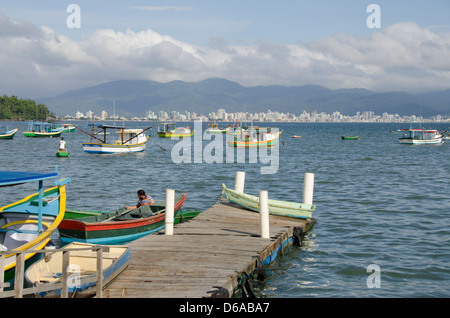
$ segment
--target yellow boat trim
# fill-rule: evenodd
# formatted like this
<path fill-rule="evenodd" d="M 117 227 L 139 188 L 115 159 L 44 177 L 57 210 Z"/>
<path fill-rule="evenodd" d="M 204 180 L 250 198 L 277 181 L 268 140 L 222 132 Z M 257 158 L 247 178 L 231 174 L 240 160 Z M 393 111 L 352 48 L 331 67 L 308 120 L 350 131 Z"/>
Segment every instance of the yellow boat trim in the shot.
<path fill-rule="evenodd" d="M 60 206 L 58 215 L 50 226 L 40 235 L 31 241 L 23 245 L 18 248 L 12 251 L 22 251 L 30 248 L 36 245 L 38 246 L 33 249 L 39 250 L 43 249 L 50 240 L 51 235 L 57 228 L 61 222 L 64 216 L 65 212 L 66 202 L 66 198 L 65 185 L 62 186 L 58 186 L 60 194 Z M 16 265 L 15 261 L 5 267 L 5 271 L 12 268 Z M 35 253 L 27 253 L 25 257 L 25 261 L 35 255 Z M 47 190 L 48 191 L 58 187 L 54 187 Z M 14 254 L 10 254 L 6 258 L 11 256 Z M 18 202 L 24 201 L 24 199 Z M 30 196 L 26 197 L 29 198 Z"/>

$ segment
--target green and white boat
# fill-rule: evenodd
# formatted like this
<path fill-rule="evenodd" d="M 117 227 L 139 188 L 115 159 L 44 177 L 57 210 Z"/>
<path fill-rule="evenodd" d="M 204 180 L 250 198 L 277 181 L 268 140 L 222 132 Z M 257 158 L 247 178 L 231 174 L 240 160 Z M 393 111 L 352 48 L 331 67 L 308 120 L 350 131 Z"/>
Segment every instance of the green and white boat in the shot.
<path fill-rule="evenodd" d="M 24 132 L 24 136 L 27 137 L 37 138 L 44 137 L 59 137 L 63 131 L 63 127 L 59 124 L 44 122 L 29 122 L 28 125 L 28 130 Z"/>
<path fill-rule="evenodd" d="M 74 132 L 76 130 L 76 126 L 72 124 L 64 124 L 60 125 L 63 127 L 63 132 L 66 133 Z"/>
<path fill-rule="evenodd" d="M 306 218 L 310 218 L 315 209 L 315 205 L 311 204 L 282 201 L 269 199 L 268 201 L 269 209 L 269 214 L 290 217 L 308 219 Z M 259 197 L 235 191 L 236 190 L 229 189 L 222 183 L 222 190 L 225 194 L 228 200 L 241 206 L 254 211 L 259 212 Z"/>
<path fill-rule="evenodd" d="M 4 133 L 0 133 L 0 139 L 13 139 L 13 138 L 15 134 L 18 130 L 18 128 L 14 128 L 16 129 L 9 130 L 7 126 L 5 133 L 4 131 Z"/>

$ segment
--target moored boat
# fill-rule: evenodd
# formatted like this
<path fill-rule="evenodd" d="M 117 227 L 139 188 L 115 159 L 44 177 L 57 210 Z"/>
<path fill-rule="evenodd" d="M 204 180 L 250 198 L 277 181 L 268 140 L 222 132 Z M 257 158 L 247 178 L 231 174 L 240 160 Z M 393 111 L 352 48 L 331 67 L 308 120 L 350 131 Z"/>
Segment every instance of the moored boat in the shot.
<path fill-rule="evenodd" d="M 269 199 L 268 201 L 269 209 L 269 214 L 289 217 L 302 218 L 310 218 L 315 209 L 315 205 L 311 204 L 282 201 Z M 237 204 L 253 211 L 259 212 L 259 197 L 235 191 L 236 190 L 229 189 L 222 183 L 222 190 L 226 196 L 229 201 Z"/>
<path fill-rule="evenodd" d="M 6 131 L 2 133 L 0 133 L 0 140 L 3 139 L 13 139 L 14 136 L 18 130 L 18 128 L 13 129 L 9 130 L 10 129 L 6 128 Z"/>
<path fill-rule="evenodd" d="M 22 171 L 0 171 L 0 187 L 7 186 L 12 186 L 29 182 L 39 182 L 39 191 L 26 197 L 20 201 L 4 206 L 0 208 L 0 250 L 13 250 L 17 251 L 26 250 L 41 250 L 50 242 L 52 234 L 57 228 L 64 216 L 66 203 L 66 198 L 65 185 L 70 182 L 69 178 L 60 180 L 55 182 L 54 187 L 44 190 L 43 185 L 44 180 L 57 177 L 57 172 L 51 173 L 45 173 Z M 5 281 L 14 279 L 14 271 L 16 263 L 16 254 L 11 254 L 6 256 L 5 260 L 6 264 L 5 269 Z M 31 260 L 37 254 L 33 253 L 25 253 L 25 260 Z"/>
<path fill-rule="evenodd" d="M 177 127 L 175 123 L 159 123 L 157 127 L 157 133 L 159 137 L 167 138 L 176 137 L 189 137 L 193 135 L 194 131 L 189 128 L 191 127 Z"/>
<path fill-rule="evenodd" d="M 106 214 L 110 214 L 112 212 L 102 211 L 97 211 L 85 210 L 73 209 L 67 208 L 65 214 L 64 219 L 76 219 L 89 216 L 98 216 Z M 188 221 L 194 218 L 200 214 L 201 210 L 189 208 L 185 209 L 181 208 L 179 212 L 175 217 L 174 221 L 174 225 Z M 157 201 L 155 203 L 156 206 L 165 204 Z"/>
<path fill-rule="evenodd" d="M 52 138 L 53 137 L 58 137 L 62 134 L 63 128 L 60 124 L 44 122 L 29 122 L 28 125 L 28 130 L 24 132 L 24 136 L 27 137 L 35 138 L 48 137 Z"/>
<path fill-rule="evenodd" d="M 149 138 L 144 132 L 152 127 L 151 126 L 145 129 L 128 129 L 124 127 L 111 126 L 100 124 L 91 124 L 93 132 L 89 133 L 76 126 L 79 129 L 90 136 L 90 142 L 82 143 L 83 149 L 86 153 L 101 154 L 128 153 L 132 153 L 144 151 Z M 116 130 L 117 139 L 107 143 L 107 129 Z"/>
<path fill-rule="evenodd" d="M 342 140 L 359 140 L 359 137 L 357 136 L 341 136 Z"/>
<path fill-rule="evenodd" d="M 68 289 L 69 297 L 89 297 L 95 295 L 96 291 L 97 267 L 96 251 L 92 250 L 98 245 L 75 242 L 68 245 L 64 246 L 64 250 L 69 250 L 69 263 L 75 271 L 71 275 L 71 282 Z M 59 251 L 52 253 L 49 259 L 42 258 L 27 268 L 25 276 L 28 285 L 38 287 L 50 283 L 54 284 L 61 283 L 61 273 L 63 261 L 63 251 Z M 107 251 L 103 251 L 102 264 L 103 284 L 104 288 L 108 286 L 127 266 L 129 262 L 131 250 L 129 246 L 118 245 L 116 246 L 108 246 Z M 57 288 L 40 293 L 35 296 L 48 297 L 61 297 L 61 288 Z"/>
<path fill-rule="evenodd" d="M 214 122 L 214 123 L 207 125 L 209 126 L 205 131 L 206 133 L 211 134 L 223 134 L 227 132 L 227 129 L 224 128 L 224 129 L 219 128 L 217 123 Z"/>
<path fill-rule="evenodd" d="M 63 132 L 66 133 L 74 132 L 76 130 L 76 126 L 72 124 L 61 124 L 61 125 L 63 128 Z"/>
<path fill-rule="evenodd" d="M 165 228 L 165 203 L 156 203 L 150 206 L 144 206 L 132 210 L 120 209 L 114 212 L 105 213 L 70 219 L 64 219 L 58 227 L 62 243 L 81 242 L 99 244 L 118 244 L 128 242 L 155 232 Z M 175 217 L 178 215 L 186 197 L 186 193 L 175 196 L 175 206 L 174 204 Z"/>
<path fill-rule="evenodd" d="M 273 146 L 277 143 L 282 131 L 277 128 L 268 127 L 260 128 L 255 126 L 251 126 L 251 127 L 245 130 L 241 131 L 241 133 L 233 136 L 232 140 L 227 141 L 228 146 L 235 147 L 243 147 L 247 148 L 254 147 L 269 147 Z"/>
<path fill-rule="evenodd" d="M 438 130 L 430 129 L 423 129 L 421 128 L 415 129 L 409 128 L 411 129 L 402 129 L 396 130 L 402 134 L 402 137 L 399 138 L 399 142 L 402 144 L 439 144 L 443 142 L 442 134 Z"/>

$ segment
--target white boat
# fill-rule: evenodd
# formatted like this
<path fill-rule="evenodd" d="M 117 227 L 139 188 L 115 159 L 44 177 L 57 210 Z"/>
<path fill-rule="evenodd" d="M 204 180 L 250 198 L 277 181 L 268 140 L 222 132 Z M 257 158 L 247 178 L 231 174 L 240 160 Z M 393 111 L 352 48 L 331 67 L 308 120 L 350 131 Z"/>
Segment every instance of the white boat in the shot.
<path fill-rule="evenodd" d="M 224 129 L 219 128 L 217 123 L 213 123 L 208 125 L 209 126 L 205 131 L 206 133 L 211 134 L 223 134 L 227 132 L 227 129 L 224 128 Z"/>
<path fill-rule="evenodd" d="M 85 297 L 92 296 L 96 293 L 97 265 L 96 251 L 92 250 L 98 245 L 76 242 L 64 246 L 63 250 L 69 250 L 69 265 L 72 272 L 70 275 L 70 282 L 68 290 L 70 297 Z M 46 292 L 42 292 L 35 296 L 48 297 L 59 297 L 61 294 L 61 287 L 56 287 L 56 284 L 61 282 L 61 276 L 63 260 L 62 250 L 52 253 L 50 259 L 42 258 L 34 263 L 26 270 L 25 275 L 26 280 L 29 285 L 37 287 L 51 283 L 55 284 L 56 289 L 51 289 Z M 108 251 L 103 252 L 102 270 L 103 272 L 103 286 L 107 286 L 128 266 L 130 255 L 130 247 L 125 245 L 112 245 L 108 247 Z"/>
<path fill-rule="evenodd" d="M 189 137 L 193 135 L 194 131 L 189 128 L 191 127 L 176 127 L 176 123 L 159 123 L 157 127 L 157 133 L 159 137 L 167 138 L 178 137 Z"/>
<path fill-rule="evenodd" d="M 86 153 L 103 154 L 126 153 L 132 153 L 144 151 L 149 138 L 144 132 L 152 127 L 148 127 L 146 130 L 140 129 L 129 129 L 122 127 L 99 125 L 91 125 L 93 126 L 91 134 L 81 130 L 91 136 L 90 142 L 82 143 L 83 149 Z M 112 143 L 106 141 L 107 134 L 106 129 L 115 129 L 118 138 L 112 141 Z M 97 127 L 97 132 L 93 132 L 95 127 Z"/>
<path fill-rule="evenodd" d="M 421 128 L 415 129 L 409 128 L 411 129 L 401 129 L 397 130 L 404 135 L 398 139 L 401 144 L 439 144 L 443 142 L 442 134 L 438 130 L 428 129 L 423 129 Z"/>
<path fill-rule="evenodd" d="M 76 129 L 75 125 L 71 124 L 61 124 L 61 125 L 63 128 L 63 132 L 65 133 L 70 132 L 74 132 Z"/>
<path fill-rule="evenodd" d="M 273 146 L 277 143 L 282 131 L 277 128 L 271 127 L 266 127 L 260 128 L 256 126 L 252 126 L 248 129 L 244 130 L 239 134 L 235 134 L 231 140 L 227 142 L 228 146 L 235 147 L 243 147 L 247 148 L 254 147 L 260 147 L 264 146 L 269 147 Z"/>

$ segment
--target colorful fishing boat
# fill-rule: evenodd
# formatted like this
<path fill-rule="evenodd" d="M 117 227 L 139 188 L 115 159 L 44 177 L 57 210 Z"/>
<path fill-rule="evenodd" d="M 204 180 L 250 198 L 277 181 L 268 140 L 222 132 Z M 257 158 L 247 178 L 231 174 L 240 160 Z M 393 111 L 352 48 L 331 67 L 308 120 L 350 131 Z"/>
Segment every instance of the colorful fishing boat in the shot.
<path fill-rule="evenodd" d="M 177 127 L 175 123 L 159 123 L 157 127 L 157 133 L 159 137 L 167 138 L 176 137 L 189 137 L 193 135 L 194 131 L 189 128 L 191 127 Z"/>
<path fill-rule="evenodd" d="M 411 129 L 400 129 L 396 131 L 399 132 L 403 135 L 399 139 L 400 144 L 439 144 L 443 142 L 442 134 L 438 130 L 428 129 L 423 129 L 421 128 L 415 129 L 409 128 Z"/>
<path fill-rule="evenodd" d="M 289 217 L 302 218 L 310 218 L 315 209 L 315 205 L 311 204 L 282 201 L 269 199 L 268 201 L 269 209 L 269 214 Z M 236 190 L 229 189 L 222 183 L 222 191 L 226 196 L 229 201 L 237 204 L 253 211 L 259 212 L 259 197 L 235 191 Z"/>
<path fill-rule="evenodd" d="M 61 125 L 63 128 L 63 132 L 66 133 L 74 132 L 76 130 L 76 126 L 72 124 L 61 124 Z"/>
<path fill-rule="evenodd" d="M 359 140 L 359 137 L 357 136 L 341 136 L 342 140 Z"/>
<path fill-rule="evenodd" d="M 88 216 L 62 220 L 58 228 L 60 235 L 61 242 L 65 244 L 73 242 L 80 242 L 98 244 L 118 244 L 125 243 L 158 231 L 165 227 L 165 203 L 156 203 L 151 206 L 143 206 L 137 209 L 130 210 L 120 209 L 114 212 L 106 213 L 101 213 L 100 215 Z M 178 215 L 186 197 L 186 193 L 175 196 L 175 204 L 174 209 L 175 213 L 175 217 Z"/>
<path fill-rule="evenodd" d="M 128 129 L 124 127 L 111 126 L 100 124 L 89 124 L 93 127 L 91 133 L 87 132 L 76 126 L 79 129 L 90 136 L 90 142 L 82 143 L 83 149 L 86 153 L 101 154 L 130 153 L 141 152 L 145 150 L 146 144 L 149 138 L 144 132 L 152 128 L 151 126 L 145 129 Z M 110 142 L 107 141 L 107 129 L 116 130 L 117 139 Z"/>
<path fill-rule="evenodd" d="M 55 186 L 45 190 L 43 186 L 44 180 L 57 177 L 57 171 L 52 173 L 0 171 L 0 187 L 7 186 L 13 186 L 24 183 L 33 182 L 38 182 L 38 192 L 30 195 L 23 199 L 14 203 L 4 206 L 0 208 L 0 250 L 13 250 L 17 251 L 26 250 L 41 250 L 50 242 L 52 234 L 57 228 L 64 216 L 66 203 L 66 198 L 65 185 L 70 182 L 69 178 L 59 180 L 54 183 Z M 16 263 L 16 254 L 8 254 L 5 259 L 6 264 L 4 269 L 5 281 L 14 279 L 14 271 Z M 26 265 L 35 259 L 38 255 L 34 253 L 25 253 Z"/>
<path fill-rule="evenodd" d="M 211 134 L 223 134 L 227 132 L 227 129 L 223 129 L 219 128 L 217 123 L 213 122 L 215 123 L 209 124 L 207 125 L 209 126 L 205 131 L 206 133 Z"/>
<path fill-rule="evenodd" d="M 13 139 L 14 136 L 18 130 L 18 128 L 17 128 L 10 130 L 6 126 L 6 131 L 4 133 L 0 133 L 0 140 L 3 139 Z"/>
<path fill-rule="evenodd" d="M 65 214 L 64 219 L 76 219 L 89 216 L 98 216 L 107 214 L 111 214 L 111 212 L 105 211 L 97 211 L 87 210 L 71 209 L 67 208 Z M 201 212 L 201 210 L 189 208 L 185 209 L 181 208 L 179 212 L 175 217 L 174 221 L 174 225 L 179 224 L 192 219 L 199 215 Z M 163 203 L 156 201 L 155 205 L 161 205 L 165 203 Z"/>
<path fill-rule="evenodd" d="M 42 258 L 27 268 L 25 276 L 28 285 L 38 287 L 47 285 L 50 283 L 56 284 L 61 282 L 61 272 L 63 260 L 63 250 L 69 250 L 69 264 L 76 267 L 76 269 L 70 276 L 72 284 L 69 284 L 68 292 L 70 298 L 79 297 L 91 297 L 96 294 L 97 266 L 97 252 L 93 249 L 98 245 L 75 242 L 65 246 L 62 250 L 52 253 L 50 259 Z M 107 246 L 107 251 L 103 251 L 102 264 L 103 282 L 103 288 L 105 288 L 127 267 L 130 259 L 131 248 L 129 246 L 118 245 L 114 246 Z M 40 297 L 52 298 L 61 296 L 61 288 L 56 288 L 41 293 L 35 296 Z"/>
<path fill-rule="evenodd" d="M 243 147 L 247 148 L 254 147 L 269 147 L 273 146 L 277 143 L 282 131 L 277 128 L 273 128 L 269 127 L 260 128 L 255 126 L 252 126 L 247 129 L 242 131 L 239 135 L 234 135 L 232 140 L 227 141 L 228 146 L 237 147 Z"/>
<path fill-rule="evenodd" d="M 60 124 L 55 123 L 41 122 L 29 122 L 28 125 L 28 130 L 24 132 L 24 136 L 27 137 L 37 138 L 46 137 L 59 137 L 63 130 L 63 126 L 62 128 Z"/>

